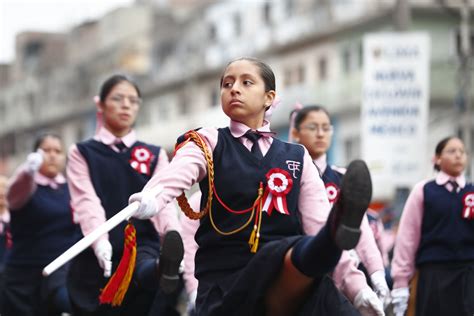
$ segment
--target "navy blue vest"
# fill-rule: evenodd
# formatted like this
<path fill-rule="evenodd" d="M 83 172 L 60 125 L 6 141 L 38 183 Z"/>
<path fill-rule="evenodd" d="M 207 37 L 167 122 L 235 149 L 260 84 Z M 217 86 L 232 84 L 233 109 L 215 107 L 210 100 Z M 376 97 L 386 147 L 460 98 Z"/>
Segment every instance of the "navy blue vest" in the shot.
<path fill-rule="evenodd" d="M 156 146 L 151 145 L 140 142 L 136 142 L 131 148 L 121 153 L 117 153 L 108 146 L 98 141 L 92 139 L 77 144 L 77 148 L 85 159 L 88 165 L 90 177 L 96 193 L 100 199 L 108 220 L 128 205 L 128 199 L 131 194 L 141 191 L 152 175 L 157 164 L 160 148 Z M 158 247 L 158 234 L 150 220 L 144 220 L 132 219 L 137 231 L 137 243 Z M 144 147 L 151 151 L 154 156 L 151 161 L 150 166 L 150 175 L 140 173 L 133 168 L 130 164 L 131 154 L 134 148 L 139 146 Z M 109 232 L 109 238 L 114 250 L 113 255 L 115 260 L 119 260 L 122 255 L 124 239 L 124 229 L 127 223 L 123 222 Z"/>
<path fill-rule="evenodd" d="M 259 182 L 266 186 L 266 173 L 273 168 L 279 168 L 287 171 L 293 177 L 293 187 L 286 197 L 289 215 L 282 214 L 275 210 L 269 215 L 263 212 L 260 234 L 260 248 L 267 242 L 302 233 L 297 203 L 300 189 L 300 181 L 303 164 L 304 150 L 302 146 L 283 142 L 274 138 L 271 146 L 264 158 L 260 161 L 237 139 L 232 136 L 228 128 L 218 129 L 218 141 L 213 153 L 213 157 L 215 173 L 214 183 L 217 194 L 224 203 L 234 210 L 241 210 L 249 208 L 254 202 L 258 195 Z M 248 242 L 253 226 L 253 222 L 240 232 L 229 236 L 222 235 L 215 231 L 211 224 L 209 214 L 202 219 L 195 238 L 199 246 L 196 256 L 196 276 L 198 277 L 206 272 L 228 270 L 236 270 L 244 267 L 254 254 L 250 252 Z M 240 227 L 249 219 L 251 213 L 239 214 L 230 213 L 213 196 L 212 213 L 215 224 L 220 230 L 227 232 Z M 200 186 L 202 194 L 201 207 L 207 202 L 208 182 L 207 177 L 200 182 Z M 299 170 L 294 173 L 288 167 L 287 161 L 294 161 L 299 163 Z"/>
<path fill-rule="evenodd" d="M 424 209 L 421 232 L 421 238 L 416 258 L 417 265 L 425 263 L 456 261 L 474 260 L 474 220 L 467 220 L 462 218 L 463 200 L 464 195 L 469 192 L 474 192 L 474 186 L 468 183 L 459 193 L 452 193 L 447 190 L 444 185 L 438 185 L 434 180 L 425 184 L 423 188 L 424 204 Z"/>
<path fill-rule="evenodd" d="M 322 179 L 325 185 L 332 183 L 339 189 L 341 185 L 342 179 L 344 175 L 341 173 L 333 169 L 331 166 L 327 165 L 326 169 L 322 175 Z"/>
<path fill-rule="evenodd" d="M 37 189 L 25 206 L 20 209 L 11 211 L 11 219 L 10 228 L 12 236 L 13 244 L 10 254 L 7 260 L 7 264 L 11 266 L 26 267 L 43 267 L 65 251 L 76 242 L 79 236 L 78 226 L 73 223 L 70 205 L 70 197 L 67 184 L 61 184 L 58 189 L 52 189 L 51 187 L 38 185 Z"/>

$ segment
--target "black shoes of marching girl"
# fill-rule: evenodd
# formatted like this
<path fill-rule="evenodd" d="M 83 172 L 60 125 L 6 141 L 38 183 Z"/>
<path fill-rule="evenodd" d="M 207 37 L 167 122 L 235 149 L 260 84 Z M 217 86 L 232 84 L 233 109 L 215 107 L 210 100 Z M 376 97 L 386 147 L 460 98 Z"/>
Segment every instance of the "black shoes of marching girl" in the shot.
<path fill-rule="evenodd" d="M 160 256 L 157 262 L 157 268 L 160 287 L 164 293 L 169 294 L 176 290 L 179 284 L 179 268 L 184 255 L 184 249 L 182 239 L 180 235 L 177 231 L 168 231 L 164 237 L 162 244 Z"/>
<path fill-rule="evenodd" d="M 360 228 L 361 223 L 371 200 L 372 194 L 372 184 L 369 169 L 363 160 L 355 160 L 350 163 L 342 180 L 339 197 L 332 210 L 330 216 L 331 231 L 334 239 L 338 247 L 342 249 L 352 249 L 357 245 L 361 233 Z"/>

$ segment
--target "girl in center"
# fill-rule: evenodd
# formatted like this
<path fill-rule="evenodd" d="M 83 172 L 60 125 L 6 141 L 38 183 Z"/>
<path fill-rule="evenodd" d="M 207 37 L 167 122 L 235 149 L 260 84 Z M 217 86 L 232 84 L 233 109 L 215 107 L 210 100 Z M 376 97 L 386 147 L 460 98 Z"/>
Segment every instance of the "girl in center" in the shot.
<path fill-rule="evenodd" d="M 357 313 L 326 278 L 320 281 L 326 273 L 332 270 L 340 258 L 341 250 L 354 247 L 360 235 L 359 226 L 371 197 L 371 184 L 369 170 L 361 160 L 351 164 L 343 181 L 341 197 L 331 212 L 324 186 L 306 150 L 300 145 L 285 143 L 273 137 L 269 122 L 264 119 L 265 111 L 269 109 L 275 98 L 275 80 L 273 72 L 267 64 L 252 58 L 241 58 L 228 63 L 221 78 L 221 99 L 223 111 L 231 119 L 229 127 L 219 129 L 207 128 L 198 130 L 196 135 L 202 140 L 212 156 L 213 172 L 209 172 L 205 155 L 194 141 L 183 141 L 169 166 L 150 180 L 142 192 L 130 196 L 130 202 L 139 201 L 141 206 L 134 217 L 148 218 L 158 212 L 198 181 L 202 193 L 201 208 L 208 203 L 211 191 L 212 204 L 207 215 L 202 217 L 195 238 L 199 246 L 195 260 L 195 274 L 199 282 L 196 309 L 198 315 L 270 315 L 323 314 L 344 315 Z M 323 302 L 332 299 L 334 304 L 323 306 Z M 209 179 L 213 177 L 214 182 L 209 185 Z"/>

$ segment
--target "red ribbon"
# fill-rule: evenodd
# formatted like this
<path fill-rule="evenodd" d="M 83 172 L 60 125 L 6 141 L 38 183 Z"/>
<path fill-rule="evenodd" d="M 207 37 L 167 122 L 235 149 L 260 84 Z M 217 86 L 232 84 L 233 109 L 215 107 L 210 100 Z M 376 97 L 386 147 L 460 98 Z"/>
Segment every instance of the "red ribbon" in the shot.
<path fill-rule="evenodd" d="M 293 185 L 293 181 L 290 175 L 287 171 L 277 168 L 273 168 L 267 172 L 266 176 L 267 180 L 267 185 L 263 197 L 263 207 L 262 211 L 266 211 L 270 216 L 274 208 L 282 214 L 289 215 L 289 213 L 286 200 L 286 196 L 290 191 Z"/>
<path fill-rule="evenodd" d="M 337 186 L 334 183 L 330 182 L 332 183 L 327 183 L 325 186 L 327 195 L 331 206 L 336 202 L 339 194 L 339 190 Z"/>
<path fill-rule="evenodd" d="M 153 157 L 152 153 L 147 147 L 143 146 L 138 146 L 133 148 L 133 150 L 131 154 L 130 164 L 134 169 L 140 173 L 148 175 L 150 175 L 150 164 Z"/>
<path fill-rule="evenodd" d="M 473 219 L 474 217 L 474 193 L 470 192 L 468 193 L 466 193 L 463 198 L 463 208 L 462 217 L 466 219 Z"/>

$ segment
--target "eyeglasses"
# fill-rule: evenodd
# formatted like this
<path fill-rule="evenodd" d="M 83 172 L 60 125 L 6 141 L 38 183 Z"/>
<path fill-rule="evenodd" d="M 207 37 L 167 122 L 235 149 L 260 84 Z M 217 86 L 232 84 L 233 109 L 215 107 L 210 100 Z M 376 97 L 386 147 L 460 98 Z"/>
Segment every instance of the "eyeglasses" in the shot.
<path fill-rule="evenodd" d="M 320 125 L 322 126 L 315 124 L 308 124 L 300 127 L 301 130 L 307 130 L 313 133 L 316 132 L 322 134 L 329 134 L 333 132 L 333 126 L 331 125 Z"/>
<path fill-rule="evenodd" d="M 139 105 L 142 103 L 142 99 L 138 97 L 132 96 L 116 95 L 114 95 L 109 98 L 112 102 L 119 104 L 124 104 L 122 103 L 126 100 L 124 99 L 128 99 L 129 103 L 133 105 Z"/>
<path fill-rule="evenodd" d="M 452 149 L 449 149 L 443 150 L 443 153 L 450 155 L 455 155 L 453 154 L 460 153 L 458 154 L 463 155 L 467 153 L 462 149 L 450 148 Z"/>

